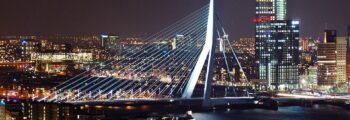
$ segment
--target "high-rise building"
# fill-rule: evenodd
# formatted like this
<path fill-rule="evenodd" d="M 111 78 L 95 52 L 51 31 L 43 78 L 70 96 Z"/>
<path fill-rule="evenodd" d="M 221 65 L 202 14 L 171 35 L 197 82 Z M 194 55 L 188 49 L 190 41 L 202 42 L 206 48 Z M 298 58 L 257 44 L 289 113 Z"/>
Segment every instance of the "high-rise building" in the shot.
<path fill-rule="evenodd" d="M 290 89 L 297 88 L 299 83 L 299 74 L 298 70 L 299 58 L 299 21 L 293 20 L 286 20 L 286 0 L 256 0 L 257 4 L 256 9 L 256 16 L 254 20 L 256 24 L 256 32 L 255 36 L 256 40 L 255 44 L 256 48 L 256 57 L 258 65 L 258 75 L 260 80 L 266 80 L 270 89 L 281 90 L 285 90 Z"/>
<path fill-rule="evenodd" d="M 334 30 L 326 30 L 325 29 L 324 34 L 322 42 L 321 40 L 318 46 L 317 62 L 318 66 L 318 82 L 317 82 L 320 89 L 324 89 L 326 90 L 330 88 L 336 84 L 337 74 L 336 68 L 337 66 L 337 57 L 336 52 L 337 48 L 336 41 L 336 31 Z"/>
<path fill-rule="evenodd" d="M 318 67 L 318 85 L 321 87 L 329 87 L 334 85 L 336 80 L 336 53 L 335 55 L 336 49 L 336 44 L 334 43 L 320 43 L 318 46 L 318 55 L 317 59 Z"/>
<path fill-rule="evenodd" d="M 287 1 L 285 0 L 256 0 L 256 19 L 255 17 L 256 22 L 270 21 L 275 20 L 284 20 L 286 19 L 287 7 Z"/>
<path fill-rule="evenodd" d="M 346 63 L 347 47 L 347 42 L 346 37 L 337 37 L 336 42 L 336 67 L 337 72 L 336 83 L 338 87 L 342 86 L 347 82 L 346 71 Z"/>
<path fill-rule="evenodd" d="M 348 54 L 348 45 L 347 38 L 345 37 L 337 37 L 336 30 L 325 30 L 324 32 L 323 41 L 320 42 L 318 46 L 318 58 L 317 56 L 318 62 L 317 60 L 318 66 L 318 84 L 320 89 L 329 90 L 334 87 L 338 89 L 339 90 L 346 90 L 342 88 L 345 88 L 347 82 L 348 76 L 349 71 L 346 69 L 350 67 L 346 64 L 349 58 L 347 54 Z"/>
<path fill-rule="evenodd" d="M 285 20 L 286 18 L 287 10 L 286 6 L 287 8 L 287 0 L 275 0 L 276 2 L 276 12 L 277 20 Z"/>

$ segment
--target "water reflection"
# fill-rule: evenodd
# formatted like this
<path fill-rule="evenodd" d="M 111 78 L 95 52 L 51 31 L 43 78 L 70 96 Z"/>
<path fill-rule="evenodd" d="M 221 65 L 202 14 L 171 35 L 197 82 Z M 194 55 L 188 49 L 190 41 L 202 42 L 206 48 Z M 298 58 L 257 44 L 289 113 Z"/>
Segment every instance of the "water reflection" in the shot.
<path fill-rule="evenodd" d="M 285 107 L 280 107 L 278 111 L 259 109 L 240 109 L 230 108 L 211 110 L 204 110 L 186 109 L 178 107 L 175 105 L 127 105 L 123 106 L 113 105 L 81 105 L 77 106 L 66 104 L 31 103 L 21 103 L 17 104 L 10 104 L 5 106 L 7 110 L 18 114 L 14 114 L 16 119 L 23 119 L 25 118 L 33 120 L 44 119 L 48 120 L 65 119 L 69 120 L 84 119 L 146 119 L 150 118 L 155 119 L 190 119 L 192 115 L 194 119 L 199 120 L 277 120 L 275 119 L 288 120 L 305 119 L 326 120 L 330 119 L 337 120 L 349 119 L 350 111 L 340 107 L 328 105 L 315 105 L 311 107 L 301 107 L 297 106 Z"/>
<path fill-rule="evenodd" d="M 236 110 L 232 110 L 232 109 L 228 112 L 202 112 L 194 113 L 193 116 L 196 120 L 303 120 L 307 119 L 312 120 L 345 120 L 349 119 L 350 115 L 350 111 L 345 109 L 341 107 L 326 105 L 317 105 L 311 108 L 295 106 L 289 107 L 280 107 L 278 111 L 265 110 L 261 109 Z"/>

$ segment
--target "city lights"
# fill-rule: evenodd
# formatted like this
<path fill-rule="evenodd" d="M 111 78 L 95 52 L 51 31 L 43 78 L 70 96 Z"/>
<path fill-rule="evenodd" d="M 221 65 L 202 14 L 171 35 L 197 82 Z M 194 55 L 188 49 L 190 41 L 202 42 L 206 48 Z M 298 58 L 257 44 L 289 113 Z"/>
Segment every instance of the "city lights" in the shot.
<path fill-rule="evenodd" d="M 323 0 L 243 0 L 239 1 L 233 0 L 183 0 L 169 1 L 159 0 L 137 1 L 122 0 L 106 1 L 82 0 L 60 0 L 59 2 L 27 1 L 4 1 L 0 11 L 2 15 L 0 25 L 0 120 L 8 120 L 23 119 L 27 120 L 128 119 L 202 120 L 239 119 L 332 119 L 337 120 L 348 119 L 350 104 L 350 22 L 348 0 L 339 1 Z"/>

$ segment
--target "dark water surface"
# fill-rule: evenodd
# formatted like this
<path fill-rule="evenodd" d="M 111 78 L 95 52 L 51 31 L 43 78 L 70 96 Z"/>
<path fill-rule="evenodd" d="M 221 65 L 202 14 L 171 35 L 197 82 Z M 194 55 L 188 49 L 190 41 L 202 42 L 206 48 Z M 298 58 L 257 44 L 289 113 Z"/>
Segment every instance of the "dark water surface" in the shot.
<path fill-rule="evenodd" d="M 329 105 L 315 105 L 312 107 L 302 107 L 298 106 L 284 107 L 279 107 L 278 111 L 258 109 L 235 110 L 220 111 L 206 112 L 195 112 L 193 113 L 193 117 L 197 120 L 350 120 L 350 110 L 348 110 L 342 107 L 333 106 Z"/>
<path fill-rule="evenodd" d="M 164 120 L 175 120 L 189 117 L 185 114 L 189 111 L 192 111 L 192 117 L 197 120 L 350 120 L 350 109 L 346 109 L 346 107 L 341 107 L 323 104 L 315 104 L 311 107 L 291 106 L 279 107 L 278 111 L 274 110 L 251 108 L 241 108 L 231 107 L 236 109 L 217 108 L 216 110 L 208 109 L 197 109 L 194 107 L 186 108 L 177 106 L 179 105 L 159 104 L 150 105 L 120 106 L 116 105 L 112 106 L 91 105 L 75 106 L 68 104 L 59 104 L 37 103 L 22 103 L 20 104 L 6 104 L 6 109 L 10 111 L 23 112 L 17 117 L 20 119 L 24 117 L 35 119 L 40 119 L 44 118 L 49 120 L 52 119 L 67 119 L 71 120 L 80 119 L 93 120 L 97 119 L 106 120 L 161 120 L 167 118 Z"/>

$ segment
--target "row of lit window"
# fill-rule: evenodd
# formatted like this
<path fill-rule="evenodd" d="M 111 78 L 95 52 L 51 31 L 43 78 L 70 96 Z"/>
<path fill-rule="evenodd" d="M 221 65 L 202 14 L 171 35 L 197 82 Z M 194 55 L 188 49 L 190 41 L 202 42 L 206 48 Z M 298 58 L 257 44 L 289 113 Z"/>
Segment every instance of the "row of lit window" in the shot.
<path fill-rule="evenodd" d="M 272 23 L 273 26 L 286 26 L 288 24 L 284 23 Z"/>
<path fill-rule="evenodd" d="M 276 0 L 256 0 L 256 2 L 274 2 Z"/>
<path fill-rule="evenodd" d="M 270 11 L 257 11 L 256 14 L 274 14 L 276 12 Z"/>

